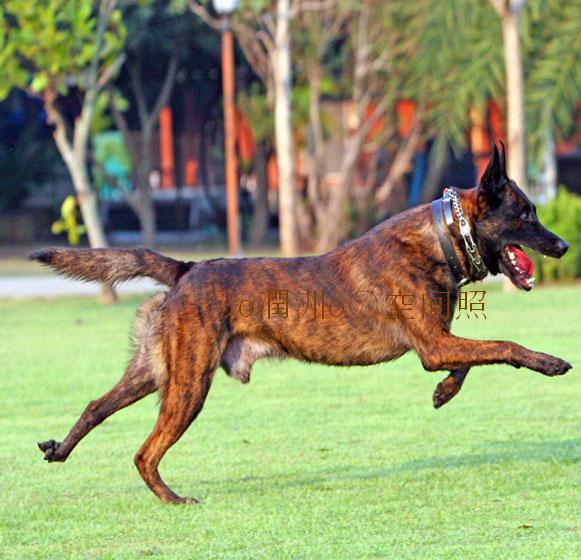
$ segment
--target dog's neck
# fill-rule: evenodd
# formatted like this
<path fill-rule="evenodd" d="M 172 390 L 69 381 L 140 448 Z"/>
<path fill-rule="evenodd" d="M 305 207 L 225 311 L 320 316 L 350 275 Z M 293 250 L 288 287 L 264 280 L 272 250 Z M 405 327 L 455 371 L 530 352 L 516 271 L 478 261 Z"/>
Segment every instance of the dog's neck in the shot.
<path fill-rule="evenodd" d="M 477 208 L 477 189 L 463 190 L 455 190 L 450 193 L 445 191 L 443 198 L 433 203 L 433 217 L 441 246 L 450 269 L 457 285 L 461 286 L 474 281 L 481 280 L 489 273 L 479 254 L 477 246 L 473 242 L 474 230 L 473 221 Z M 462 229 L 460 225 L 460 217 L 464 219 Z M 453 203 L 452 198 L 457 198 L 457 204 Z"/>

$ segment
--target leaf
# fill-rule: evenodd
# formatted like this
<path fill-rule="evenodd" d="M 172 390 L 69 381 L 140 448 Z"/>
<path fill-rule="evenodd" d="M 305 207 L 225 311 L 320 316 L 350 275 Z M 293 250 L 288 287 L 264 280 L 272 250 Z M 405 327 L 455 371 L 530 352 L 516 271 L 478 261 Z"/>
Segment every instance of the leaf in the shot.
<path fill-rule="evenodd" d="M 56 221 L 58 222 L 54 222 L 51 226 L 51 233 L 54 235 L 58 235 L 64 232 L 65 231 L 65 227 L 63 222 L 61 221 Z"/>
<path fill-rule="evenodd" d="M 31 89 L 36 92 L 41 92 L 47 87 L 48 83 L 48 78 L 47 73 L 43 72 L 35 75 L 31 83 Z"/>

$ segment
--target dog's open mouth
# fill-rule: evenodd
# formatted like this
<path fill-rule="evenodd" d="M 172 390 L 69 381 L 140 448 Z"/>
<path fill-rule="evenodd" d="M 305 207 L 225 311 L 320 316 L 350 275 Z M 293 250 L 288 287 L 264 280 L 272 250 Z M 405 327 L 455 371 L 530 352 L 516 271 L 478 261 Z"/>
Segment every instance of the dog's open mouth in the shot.
<path fill-rule="evenodd" d="M 514 285 L 521 289 L 527 290 L 531 290 L 534 285 L 535 279 L 533 275 L 534 271 L 534 264 L 519 245 L 505 245 L 502 250 L 502 254 L 503 272 L 510 278 Z"/>

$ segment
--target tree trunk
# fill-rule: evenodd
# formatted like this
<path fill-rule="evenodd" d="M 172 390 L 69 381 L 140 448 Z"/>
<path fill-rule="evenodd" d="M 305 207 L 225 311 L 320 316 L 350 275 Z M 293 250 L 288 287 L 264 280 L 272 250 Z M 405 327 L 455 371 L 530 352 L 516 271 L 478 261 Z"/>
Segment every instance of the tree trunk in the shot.
<path fill-rule="evenodd" d="M 298 240 L 297 213 L 296 211 L 297 194 L 294 165 L 294 150 L 292 134 L 291 103 L 291 93 L 292 85 L 290 51 L 290 35 L 289 31 L 290 17 L 290 0 L 278 0 L 277 7 L 277 21 L 275 39 L 274 63 L 275 99 L 275 134 L 279 181 L 279 225 L 281 252 L 285 256 L 293 256 L 299 253 Z"/>
<path fill-rule="evenodd" d="M 526 0 L 491 0 L 501 20 L 506 78 L 508 161 L 508 175 L 513 180 L 526 192 L 528 189 L 526 151 L 526 128 L 524 98 L 524 79 L 519 28 L 520 16 Z M 504 291 L 511 291 L 515 289 L 513 284 L 506 277 L 503 285 Z"/>
<path fill-rule="evenodd" d="M 152 167 L 152 159 L 154 132 L 162 109 L 167 103 L 174 88 L 178 67 L 178 60 L 177 51 L 173 51 L 167 67 L 162 86 L 151 110 L 149 109 L 145 92 L 145 84 L 142 73 L 143 55 L 142 48 L 136 50 L 137 58 L 129 67 L 130 82 L 137 104 L 141 133 L 141 139 L 140 146 L 133 138 L 126 119 L 117 106 L 111 89 L 110 94 L 110 106 L 116 126 L 122 133 L 131 155 L 132 165 L 136 175 L 136 197 L 131 192 L 126 198 L 139 219 L 142 236 L 142 243 L 149 248 L 155 247 L 157 234 L 156 221 L 156 213 L 150 185 L 150 175 Z"/>
<path fill-rule="evenodd" d="M 142 138 L 141 151 L 138 164 L 137 183 L 139 206 L 138 216 L 142 233 L 142 241 L 144 245 L 149 248 L 154 248 L 156 244 L 157 229 L 156 226 L 156 213 L 149 181 L 152 165 L 151 160 L 153 131 L 153 127 L 146 123 L 142 123 Z"/>
<path fill-rule="evenodd" d="M 445 170 L 449 163 L 449 152 L 448 145 L 443 134 L 439 134 L 434 142 L 430 156 L 430 160 L 425 180 L 420 199 L 420 204 L 428 203 L 435 199 L 441 190 L 442 184 L 441 184 Z"/>
<path fill-rule="evenodd" d="M 511 12 L 503 18 L 502 23 L 507 81 L 507 125 L 508 147 L 508 174 L 522 189 L 527 190 L 527 185 L 526 132 L 524 98 L 524 82 L 519 29 L 520 12 Z"/>
<path fill-rule="evenodd" d="M 542 166 L 539 175 L 538 188 L 534 198 L 540 203 L 545 204 L 557 196 L 557 170 L 556 147 L 552 128 L 548 127 L 546 133 L 546 139 L 544 144 L 543 153 Z"/>
<path fill-rule="evenodd" d="M 308 181 L 307 186 L 310 200 L 317 218 L 321 218 L 321 203 L 320 198 L 322 179 L 325 175 L 323 132 L 321 120 L 321 109 L 320 105 L 321 91 L 321 70 L 312 63 L 309 72 L 309 124 L 308 151 L 309 162 Z"/>
<path fill-rule="evenodd" d="M 132 210 L 136 215 L 139 221 L 143 245 L 149 248 L 154 248 L 156 243 L 156 214 L 149 179 L 152 166 L 151 160 L 153 129 L 153 122 L 142 127 L 141 142 L 137 142 L 131 133 L 124 117 L 116 107 L 113 99 L 110 104 L 116 125 L 123 135 L 125 144 L 129 152 L 134 173 L 133 178 L 134 190 L 128 192 L 123 191 L 126 200 Z"/>
<path fill-rule="evenodd" d="M 315 244 L 313 243 L 325 221 L 325 209 L 324 196 L 322 192 L 325 173 L 323 129 L 321 119 L 321 82 L 322 70 L 318 61 L 309 61 L 308 66 L 309 100 L 309 122 L 306 158 L 307 176 L 306 191 L 307 199 L 305 203 L 297 205 L 299 234 L 302 247 L 312 251 Z"/>
<path fill-rule="evenodd" d="M 376 194 L 376 200 L 384 214 L 388 211 L 387 205 L 391 194 L 396 186 L 400 184 L 405 174 L 409 171 L 411 162 L 419 145 L 421 138 L 423 114 L 423 107 L 418 107 L 415 113 L 414 120 L 409 135 L 402 143 L 397 152 L 391 165 L 387 176 L 378 190 Z"/>
<path fill-rule="evenodd" d="M 367 0 L 362 3 L 358 20 L 355 58 L 354 77 L 352 101 L 357 113 L 358 127 L 348 141 L 346 151 L 339 171 L 337 184 L 331 189 L 325 215 L 321 222 L 317 247 L 319 252 L 331 250 L 339 244 L 349 232 L 350 222 L 347 215 L 349 199 L 349 193 L 356 166 L 364 144 L 366 137 L 376 123 L 385 113 L 388 107 L 387 96 L 383 96 L 375 106 L 371 115 L 367 116 L 366 111 L 372 105 L 373 93 L 375 89 L 375 84 L 369 84 L 372 72 L 370 63 L 369 22 L 371 1 Z"/>
<path fill-rule="evenodd" d="M 71 159 L 69 155 L 69 157 L 64 158 L 70 173 L 73 184 L 78 195 L 79 204 L 84 224 L 86 228 L 90 246 L 93 248 L 105 248 L 109 246 L 103 228 L 98 206 L 96 193 L 91 188 L 90 182 L 84 162 L 75 160 L 74 155 Z M 101 286 L 101 296 L 103 303 L 109 305 L 117 302 L 117 295 L 111 283 L 103 283 Z"/>
<path fill-rule="evenodd" d="M 343 160 L 339 174 L 339 182 L 334 187 L 330 194 L 330 198 L 324 220 L 320 228 L 320 235 L 317 248 L 318 252 L 326 252 L 336 247 L 345 236 L 346 232 L 346 216 L 349 190 L 353 177 L 357 161 L 359 157 L 363 143 L 364 135 L 360 133 L 350 140 L 348 148 Z"/>
<path fill-rule="evenodd" d="M 258 142 L 256 146 L 255 164 L 256 170 L 256 185 L 255 202 L 253 214 L 253 222 L 251 234 L 251 244 L 256 246 L 263 242 L 268 231 L 269 219 L 268 185 L 267 170 L 267 154 L 264 142 Z"/>
<path fill-rule="evenodd" d="M 79 204 L 91 247 L 96 248 L 103 248 L 108 246 L 99 211 L 96 194 L 92 187 L 87 168 L 88 162 L 89 136 L 99 93 L 119 70 L 125 59 L 124 53 L 117 57 L 107 68 L 100 72 L 100 62 L 104 52 L 104 38 L 111 15 L 116 7 L 117 1 L 99 2 L 97 25 L 95 29 L 94 52 L 83 79 L 84 96 L 80 113 L 73 123 L 70 139 L 68 132 L 69 125 L 57 107 L 57 91 L 53 83 L 46 85 L 43 94 L 44 106 L 50 123 L 54 125 L 53 136 L 58 149 L 68 169 L 75 189 L 78 195 Z M 111 304 L 118 300 L 112 283 L 102 283 L 101 288 L 101 297 L 104 304 Z"/>
<path fill-rule="evenodd" d="M 86 228 L 90 246 L 94 248 L 106 248 L 108 244 L 103 228 L 96 197 L 91 185 L 86 165 L 87 133 L 92 113 L 84 108 L 78 121 L 73 144 L 68 140 L 67 135 L 66 124 L 56 105 L 56 92 L 51 89 L 47 89 L 44 94 L 44 104 L 48 117 L 49 122 L 55 126 L 53 136 L 59 152 L 69 172 L 75 190 L 77 194 L 83 220 Z M 114 304 L 117 300 L 116 292 L 110 283 L 102 283 L 101 288 L 101 299 L 104 304 Z"/>
<path fill-rule="evenodd" d="M 526 131 L 524 91 L 524 78 L 519 27 L 521 13 L 526 0 L 492 0 L 493 5 L 501 19 L 506 77 L 508 161 L 508 175 L 526 192 L 528 185 L 527 176 Z"/>
<path fill-rule="evenodd" d="M 355 192 L 354 200 L 357 210 L 357 219 L 355 225 L 354 232 L 357 236 L 362 235 L 372 227 L 372 222 L 375 213 L 373 197 L 371 195 L 376 186 L 379 166 L 380 154 L 379 150 L 375 150 L 369 156 L 369 161 L 367 167 L 364 185 Z"/>
<path fill-rule="evenodd" d="M 338 174 L 339 178 L 337 183 L 330 192 L 330 197 L 324 217 L 317 246 L 318 252 L 326 252 L 336 247 L 347 236 L 350 223 L 346 216 L 349 200 L 349 192 L 355 172 L 356 166 L 364 144 L 365 138 L 378 120 L 384 115 L 388 105 L 387 98 L 382 98 L 375 107 L 372 114 L 366 119 L 362 118 L 360 110 L 360 124 L 358 129 L 350 139 Z"/>
<path fill-rule="evenodd" d="M 156 215 L 153 202 L 151 196 L 140 197 L 140 204 L 139 219 L 142 236 L 142 242 L 145 247 L 150 248 L 155 248 L 157 234 L 156 219 Z"/>

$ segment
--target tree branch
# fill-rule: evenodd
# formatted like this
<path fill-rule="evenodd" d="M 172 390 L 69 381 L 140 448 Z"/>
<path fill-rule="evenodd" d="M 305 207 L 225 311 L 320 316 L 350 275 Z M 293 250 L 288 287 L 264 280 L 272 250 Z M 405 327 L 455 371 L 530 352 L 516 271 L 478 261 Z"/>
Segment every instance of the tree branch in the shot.
<path fill-rule="evenodd" d="M 61 154 L 67 165 L 71 164 L 73 160 L 73 146 L 67 135 L 67 125 L 62 115 L 56 106 L 56 101 L 57 95 L 55 89 L 49 85 L 44 92 L 44 105 L 47 112 L 48 122 L 54 125 L 55 129 L 53 132 L 53 136 Z"/>
<path fill-rule="evenodd" d="M 111 114 L 116 127 L 122 134 L 125 140 L 126 145 L 130 152 L 132 161 L 134 166 L 138 160 L 137 146 L 133 140 L 130 129 L 124 114 L 118 107 L 114 98 L 115 91 L 111 86 L 108 91 L 109 95 L 109 105 L 111 110 Z"/>
<path fill-rule="evenodd" d="M 317 11 L 321 12 L 336 6 L 336 0 L 314 0 L 310 1 L 306 0 L 295 0 L 292 5 L 291 10 L 291 18 L 301 12 L 308 11 Z"/>
<path fill-rule="evenodd" d="M 261 33 L 266 33 L 272 42 L 272 37 L 275 37 L 276 33 L 276 27 L 277 25 L 274 20 L 273 16 L 269 13 L 264 13 L 261 18 L 261 22 L 265 28 Z M 290 14 L 289 17 L 290 19 Z"/>
<path fill-rule="evenodd" d="M 99 5 L 97 27 L 95 35 L 95 42 L 93 55 L 89 66 L 88 73 L 87 96 L 92 95 L 96 95 L 99 67 L 101 57 L 104 38 L 105 33 L 109 19 L 111 13 L 115 7 L 117 0 L 100 0 Z"/>
<path fill-rule="evenodd" d="M 414 117 L 410 133 L 400 146 L 391 166 L 387 176 L 383 183 L 376 192 L 376 200 L 379 205 L 384 205 L 398 182 L 408 169 L 409 163 L 414 155 L 421 138 L 422 125 L 424 112 L 424 107 L 422 106 L 417 108 Z"/>
<path fill-rule="evenodd" d="M 268 53 L 261 47 L 261 43 L 253 37 L 248 38 L 244 35 L 237 35 L 238 42 L 248 62 L 254 71 L 264 84 L 267 83 L 269 76 L 269 65 L 270 65 Z"/>
<path fill-rule="evenodd" d="M 269 54 L 261 48 L 261 44 L 267 51 L 272 48 L 272 41 L 267 38 L 262 42 L 260 35 L 257 42 L 257 32 L 249 26 L 235 19 L 230 23 L 240 46 L 247 60 L 258 77 L 265 83 L 268 79 L 268 60 Z M 205 7 L 195 0 L 190 0 L 189 5 L 192 12 L 213 29 L 219 31 L 223 31 L 223 19 L 212 16 Z"/>
<path fill-rule="evenodd" d="M 276 50 L 276 46 L 273 40 L 272 41 L 272 36 L 266 30 L 261 30 L 256 33 L 256 36 L 260 41 L 263 45 L 265 50 L 271 58 L 273 57 Z"/>
<path fill-rule="evenodd" d="M 490 0 L 491 3 L 495 11 L 497 12 L 498 16 L 503 17 L 505 6 L 504 0 Z"/>
<path fill-rule="evenodd" d="M 359 120 L 363 120 L 363 113 L 368 102 L 365 98 L 364 91 L 364 83 L 368 75 L 369 65 L 368 57 L 369 55 L 368 30 L 369 16 L 369 3 L 365 1 L 361 11 L 358 24 L 357 43 L 355 58 L 354 80 L 353 91 L 353 100 L 356 106 Z"/>
<path fill-rule="evenodd" d="M 190 0 L 189 5 L 192 12 L 203 20 L 207 24 L 214 29 L 220 31 L 223 29 L 223 23 L 221 19 L 214 17 L 209 13 L 205 7 L 195 0 Z"/>
<path fill-rule="evenodd" d="M 321 32 L 321 43 L 325 48 L 333 39 L 337 37 L 343 27 L 350 18 L 350 15 L 346 13 L 335 17 L 330 25 L 324 28 Z"/>
<path fill-rule="evenodd" d="M 126 60 L 126 56 L 124 52 L 117 57 L 117 59 L 102 73 L 97 82 L 97 90 L 99 91 L 103 89 L 115 76 L 121 68 Z"/>
<path fill-rule="evenodd" d="M 156 122 L 162 109 L 167 103 L 175 84 L 175 80 L 179 66 L 179 60 L 177 52 L 174 50 L 172 53 L 158 98 L 152 110 L 149 114 L 149 119 Z"/>
<path fill-rule="evenodd" d="M 148 111 L 143 88 L 141 68 L 142 68 L 142 60 L 141 49 L 138 49 L 134 63 L 130 64 L 128 68 L 130 79 L 131 87 L 136 100 L 139 118 L 142 125 L 147 121 L 148 115 Z"/>
<path fill-rule="evenodd" d="M 75 123 L 73 142 L 73 149 L 76 156 L 81 160 L 85 160 L 89 133 L 91 124 L 93 119 L 94 108 L 100 88 L 98 81 L 99 79 L 99 65 L 101 60 L 104 38 L 110 16 L 117 3 L 117 0 L 101 0 L 98 12 L 98 19 L 93 57 L 89 66 L 88 75 L 88 80 L 83 101 L 81 112 Z M 111 66 L 116 67 L 116 63 L 120 63 L 119 59 Z"/>

